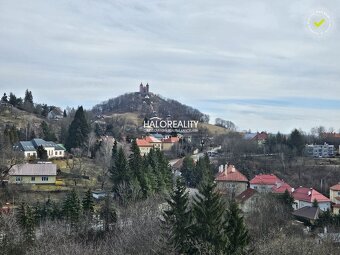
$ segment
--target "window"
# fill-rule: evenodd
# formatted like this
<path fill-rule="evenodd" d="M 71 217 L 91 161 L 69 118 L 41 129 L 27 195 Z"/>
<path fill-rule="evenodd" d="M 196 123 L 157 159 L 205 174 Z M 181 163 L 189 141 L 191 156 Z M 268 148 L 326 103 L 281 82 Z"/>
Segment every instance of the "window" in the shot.
<path fill-rule="evenodd" d="M 27 153 L 27 156 L 30 157 L 30 153 Z"/>
<path fill-rule="evenodd" d="M 338 193 L 339 197 L 340 195 L 340 190 Z"/>
<path fill-rule="evenodd" d="M 57 151 L 55 151 L 55 155 L 57 155 Z"/>
<path fill-rule="evenodd" d="M 62 151 L 61 152 L 60 150 L 59 155 L 62 155 Z"/>
<path fill-rule="evenodd" d="M 47 176 L 43 176 L 41 177 L 42 181 L 48 181 L 48 177 Z"/>
<path fill-rule="evenodd" d="M 33 175 L 31 178 L 31 181 L 35 181 L 35 177 Z"/>
<path fill-rule="evenodd" d="M 16 178 L 16 182 L 21 182 L 22 181 L 22 177 L 18 176 Z"/>

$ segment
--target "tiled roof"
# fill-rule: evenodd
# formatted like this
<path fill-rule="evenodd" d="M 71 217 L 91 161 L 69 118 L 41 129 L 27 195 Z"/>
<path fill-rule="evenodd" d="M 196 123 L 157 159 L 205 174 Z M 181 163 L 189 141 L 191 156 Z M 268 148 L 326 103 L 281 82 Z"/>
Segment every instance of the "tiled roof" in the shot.
<path fill-rule="evenodd" d="M 237 196 L 236 195 L 236 200 L 237 200 L 242 203 L 249 199 L 250 198 L 257 193 L 257 191 L 253 189 L 249 188 L 247 189 Z"/>
<path fill-rule="evenodd" d="M 292 192 L 292 196 L 293 196 L 295 200 L 303 201 L 311 203 L 315 200 L 316 200 L 319 202 L 330 202 L 330 199 L 326 197 L 314 189 L 312 188 L 300 187 L 296 189 L 294 190 L 296 191 Z"/>
<path fill-rule="evenodd" d="M 230 165 L 226 168 L 228 169 L 224 169 L 223 172 L 219 172 L 216 176 L 215 180 L 218 181 L 227 181 L 244 182 L 248 182 L 248 179 L 241 173 L 236 169 L 234 165 Z"/>
<path fill-rule="evenodd" d="M 16 176 L 55 176 L 57 168 L 56 169 L 56 164 L 53 164 L 50 163 L 46 164 L 23 164 L 15 165 L 10 169 L 9 174 L 9 175 Z"/>
<path fill-rule="evenodd" d="M 139 147 L 153 147 L 153 145 L 146 141 L 147 140 L 141 139 L 136 139 L 136 142 Z"/>
<path fill-rule="evenodd" d="M 282 181 L 278 183 L 276 183 L 276 185 L 272 187 L 272 192 L 275 193 L 283 193 L 287 190 L 290 194 L 292 191 L 292 187 L 288 184 Z"/>
<path fill-rule="evenodd" d="M 337 184 L 332 186 L 331 185 L 330 189 L 336 191 L 340 191 L 340 183 Z"/>
<path fill-rule="evenodd" d="M 255 137 L 253 138 L 256 140 L 260 140 L 261 141 L 262 140 L 266 140 L 268 138 L 268 134 L 265 132 L 260 132 L 262 133 L 257 133 Z"/>
<path fill-rule="evenodd" d="M 259 174 L 261 175 L 256 175 L 250 182 L 250 184 L 268 185 L 276 185 L 276 183 L 278 183 L 282 182 L 276 175 L 272 174 Z"/>
<path fill-rule="evenodd" d="M 145 137 L 145 140 L 150 143 L 160 143 L 162 142 L 158 139 L 152 136 L 149 136 Z"/>
<path fill-rule="evenodd" d="M 314 207 L 306 206 L 297 210 L 292 213 L 295 216 L 305 218 L 311 220 L 315 220 L 319 218 L 319 215 L 320 211 L 319 207 Z"/>
<path fill-rule="evenodd" d="M 167 143 L 175 143 L 179 141 L 179 138 L 177 137 L 170 137 L 162 140 L 164 141 L 162 142 Z"/>

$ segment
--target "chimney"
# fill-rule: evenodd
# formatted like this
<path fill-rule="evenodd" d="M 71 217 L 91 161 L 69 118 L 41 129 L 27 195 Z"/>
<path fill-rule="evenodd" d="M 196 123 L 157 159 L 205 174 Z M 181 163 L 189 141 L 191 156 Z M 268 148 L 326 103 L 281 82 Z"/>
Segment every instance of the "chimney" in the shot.
<path fill-rule="evenodd" d="M 220 165 L 219 168 L 218 172 L 221 173 L 223 172 L 223 165 Z"/>
<path fill-rule="evenodd" d="M 224 169 L 225 175 L 227 175 L 228 171 L 228 164 L 229 163 L 225 164 Z"/>
<path fill-rule="evenodd" d="M 291 189 L 292 194 L 295 190 L 294 188 L 291 188 Z"/>
<path fill-rule="evenodd" d="M 309 191 L 308 192 L 308 196 L 311 196 L 311 193 L 313 192 Z"/>
<path fill-rule="evenodd" d="M 235 166 L 234 165 L 230 166 L 232 167 L 231 170 L 232 174 L 233 173 L 237 170 L 235 170 Z"/>

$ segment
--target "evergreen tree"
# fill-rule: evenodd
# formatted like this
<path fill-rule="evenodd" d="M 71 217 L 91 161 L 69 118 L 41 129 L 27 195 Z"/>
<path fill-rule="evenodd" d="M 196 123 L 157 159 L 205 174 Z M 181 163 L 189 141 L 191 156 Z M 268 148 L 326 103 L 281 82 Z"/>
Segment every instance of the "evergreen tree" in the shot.
<path fill-rule="evenodd" d="M 317 200 L 315 198 L 312 203 L 312 206 L 315 207 L 319 207 L 319 204 Z"/>
<path fill-rule="evenodd" d="M 70 221 L 71 226 L 73 229 L 77 229 L 80 217 L 81 209 L 81 204 L 78 196 L 75 190 L 74 189 L 69 193 L 68 193 L 63 205 L 63 211 L 65 218 L 69 223 Z"/>
<path fill-rule="evenodd" d="M 229 240 L 227 243 L 228 244 L 226 248 L 225 253 L 238 255 L 239 254 L 244 254 L 245 249 L 249 242 L 249 236 L 248 231 L 245 226 L 243 216 L 241 216 L 241 211 L 238 207 L 236 201 L 232 200 L 230 203 L 229 208 L 226 219 L 226 222 L 224 223 L 225 229 L 224 228 L 225 234 Z"/>
<path fill-rule="evenodd" d="M 170 233 L 168 241 L 175 249 L 179 254 L 186 254 L 190 253 L 192 233 L 192 217 L 191 212 L 189 209 L 189 195 L 183 182 L 180 178 L 178 178 L 176 184 L 175 188 L 169 199 L 166 200 L 169 206 L 168 210 L 165 210 L 163 214 L 166 227 Z"/>
<path fill-rule="evenodd" d="M 38 145 L 37 152 L 37 157 L 42 160 L 46 160 L 48 159 L 48 155 L 47 152 L 41 144 L 39 147 Z"/>
<path fill-rule="evenodd" d="M 11 92 L 10 91 L 9 102 L 9 103 L 13 105 L 14 106 L 18 105 L 17 104 L 17 99 L 15 95 Z"/>
<path fill-rule="evenodd" d="M 195 164 L 193 160 L 190 156 L 186 156 L 183 160 L 183 164 L 181 168 L 181 171 L 182 175 L 186 182 L 189 187 L 196 187 L 197 183 L 196 177 L 195 174 Z"/>
<path fill-rule="evenodd" d="M 216 254 L 221 254 L 225 249 L 228 240 L 225 235 L 223 235 L 224 218 L 226 209 L 225 203 L 223 201 L 221 195 L 216 192 L 215 191 L 216 184 L 212 182 L 206 182 L 201 185 L 200 190 L 200 194 L 194 197 L 194 201 L 193 210 L 195 220 L 193 236 L 195 243 L 200 245 L 204 247 L 208 247 Z"/>
<path fill-rule="evenodd" d="M 111 168 L 110 172 L 111 174 L 111 179 L 114 185 L 114 189 L 117 188 L 118 185 L 124 182 L 127 183 L 128 183 L 130 179 L 128 162 L 127 161 L 123 148 L 120 147 L 118 150 L 116 158 L 115 163 Z"/>
<path fill-rule="evenodd" d="M 136 178 L 139 183 L 139 185 L 142 185 L 143 181 L 143 160 L 141 154 L 140 155 L 140 150 L 136 142 L 136 140 L 133 140 L 131 144 L 131 153 L 129 157 L 129 167 L 131 171 L 131 174 L 133 178 Z M 145 187 L 141 187 L 143 191 L 144 189 L 145 191 Z M 145 195 L 145 192 L 142 193 Z"/>
<path fill-rule="evenodd" d="M 35 219 L 33 211 L 31 207 L 22 203 L 18 209 L 17 215 L 17 219 L 19 224 L 24 231 L 25 243 L 30 246 L 35 239 Z"/>
<path fill-rule="evenodd" d="M 43 104 L 42 106 L 42 110 L 41 114 L 43 117 L 47 117 L 49 112 L 49 106 L 48 108 L 47 104 Z"/>
<path fill-rule="evenodd" d="M 292 207 L 294 203 L 294 199 L 291 194 L 290 194 L 288 190 L 284 190 L 286 191 L 281 195 L 281 199 L 285 205 L 287 205 L 289 209 L 290 207 L 291 211 L 293 209 Z"/>
<path fill-rule="evenodd" d="M 24 103 L 31 103 L 33 106 L 33 99 L 32 92 L 27 90 L 25 92 Z"/>
<path fill-rule="evenodd" d="M 87 122 L 87 120 L 82 106 L 80 106 L 77 110 L 75 114 L 75 116 L 69 128 L 66 142 L 65 146 L 69 152 L 72 148 L 83 148 L 87 141 L 90 128 Z"/>
<path fill-rule="evenodd" d="M 303 152 L 305 145 L 305 140 L 303 136 L 299 130 L 295 129 L 294 129 L 290 135 L 288 141 L 289 145 L 294 152 L 296 152 L 297 156 L 301 156 L 303 153 Z"/>
<path fill-rule="evenodd" d="M 55 141 L 57 140 L 56 136 L 52 130 L 50 128 L 48 124 L 44 121 L 43 121 L 40 126 L 42 130 L 43 135 L 43 139 L 49 141 Z"/>
<path fill-rule="evenodd" d="M 63 117 L 66 118 L 67 117 L 67 113 L 65 109 L 63 112 Z"/>
<path fill-rule="evenodd" d="M 5 92 L 2 98 L 1 97 L 1 102 L 9 103 L 8 102 L 8 98 L 6 93 Z"/>
<path fill-rule="evenodd" d="M 82 201 L 82 207 L 84 212 L 88 214 L 92 214 L 94 211 L 94 204 L 92 195 L 91 190 L 90 188 L 88 191 L 86 191 L 85 195 Z"/>
<path fill-rule="evenodd" d="M 110 224 L 117 222 L 117 214 L 115 209 L 113 205 L 112 204 L 112 200 L 109 194 L 107 194 L 105 198 L 104 203 L 101 208 L 100 211 L 100 215 L 103 220 L 104 224 L 104 231 L 108 232 L 110 229 Z"/>

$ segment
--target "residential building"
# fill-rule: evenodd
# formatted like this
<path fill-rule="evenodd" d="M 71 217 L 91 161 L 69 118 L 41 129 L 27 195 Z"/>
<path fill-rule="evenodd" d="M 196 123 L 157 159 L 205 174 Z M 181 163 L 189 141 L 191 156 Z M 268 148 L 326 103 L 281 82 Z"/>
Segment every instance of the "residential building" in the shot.
<path fill-rule="evenodd" d="M 217 188 L 221 193 L 228 194 L 233 196 L 237 196 L 247 189 L 248 183 L 248 179 L 241 172 L 236 169 L 234 165 L 227 165 L 227 163 L 224 167 L 222 164 L 219 168 L 219 171 L 215 178 L 215 180 L 217 184 Z"/>
<path fill-rule="evenodd" d="M 37 157 L 37 149 L 39 146 L 43 146 L 43 147 L 47 152 L 48 158 L 62 158 L 65 156 L 65 152 L 66 150 L 62 144 L 57 144 L 51 141 L 46 141 L 42 139 L 36 138 L 29 141 L 21 141 L 15 144 L 13 147 L 14 150 L 23 152 L 25 158 Z"/>
<path fill-rule="evenodd" d="M 141 155 L 143 156 L 148 154 L 150 151 L 150 150 L 154 148 L 154 146 L 145 140 L 143 139 L 136 139 L 137 146 L 139 147 Z"/>
<path fill-rule="evenodd" d="M 284 193 L 286 189 L 290 192 L 292 188 L 286 183 L 282 180 L 279 179 L 276 175 L 272 174 L 259 174 L 261 175 L 256 175 L 250 182 L 250 188 L 254 189 L 261 193 L 267 192 L 280 193 Z"/>
<path fill-rule="evenodd" d="M 331 209 L 331 200 L 312 188 L 300 187 L 296 189 L 292 192 L 292 195 L 294 199 L 294 203 L 293 208 L 296 210 L 306 206 L 313 206 L 313 202 L 316 200 L 321 211 L 326 211 Z"/>
<path fill-rule="evenodd" d="M 279 182 L 277 182 L 272 188 L 271 192 L 275 194 L 282 194 L 286 192 L 286 190 L 291 194 L 294 190 L 294 188 L 293 188 L 287 183 L 283 181 Z"/>
<path fill-rule="evenodd" d="M 61 109 L 57 107 L 57 108 L 52 109 L 48 114 L 47 117 L 49 120 L 58 120 L 63 118 L 63 113 Z"/>
<path fill-rule="evenodd" d="M 154 148 L 158 148 L 158 149 L 162 150 L 162 141 L 152 136 L 146 136 L 145 139 L 145 141 L 151 144 Z"/>
<path fill-rule="evenodd" d="M 332 203 L 333 209 L 333 213 L 335 214 L 339 214 L 340 212 L 340 181 L 339 183 L 330 187 L 330 199 Z"/>
<path fill-rule="evenodd" d="M 170 137 L 168 138 L 162 139 L 162 147 L 164 151 L 168 151 L 171 150 L 171 149 L 175 144 L 179 142 L 179 138 L 177 137 Z"/>
<path fill-rule="evenodd" d="M 325 158 L 334 157 L 335 154 L 334 145 L 330 145 L 326 143 L 322 144 L 324 145 L 313 145 L 315 144 L 310 145 L 306 145 L 306 152 L 307 156 L 312 157 L 321 158 Z"/>
<path fill-rule="evenodd" d="M 240 208 L 244 213 L 248 213 L 252 212 L 256 210 L 256 206 L 258 202 L 260 195 L 256 190 L 249 188 L 247 189 L 237 196 L 236 195 L 236 200 L 239 204 Z"/>
<path fill-rule="evenodd" d="M 57 172 L 57 168 L 56 164 L 49 163 L 43 164 L 31 164 L 25 163 L 27 164 L 21 164 L 15 165 L 10 169 L 9 174 L 9 183 L 24 184 L 55 184 Z"/>
<path fill-rule="evenodd" d="M 320 209 L 319 207 L 305 206 L 292 212 L 292 214 L 297 220 L 314 225 L 316 221 L 317 220 L 319 219 Z"/>
<path fill-rule="evenodd" d="M 267 133 L 263 131 L 262 132 L 252 133 L 248 132 L 250 133 L 245 133 L 244 135 L 244 139 L 246 140 L 255 141 L 257 142 L 259 146 L 263 146 L 265 143 L 265 142 L 268 138 L 268 133 Z"/>

